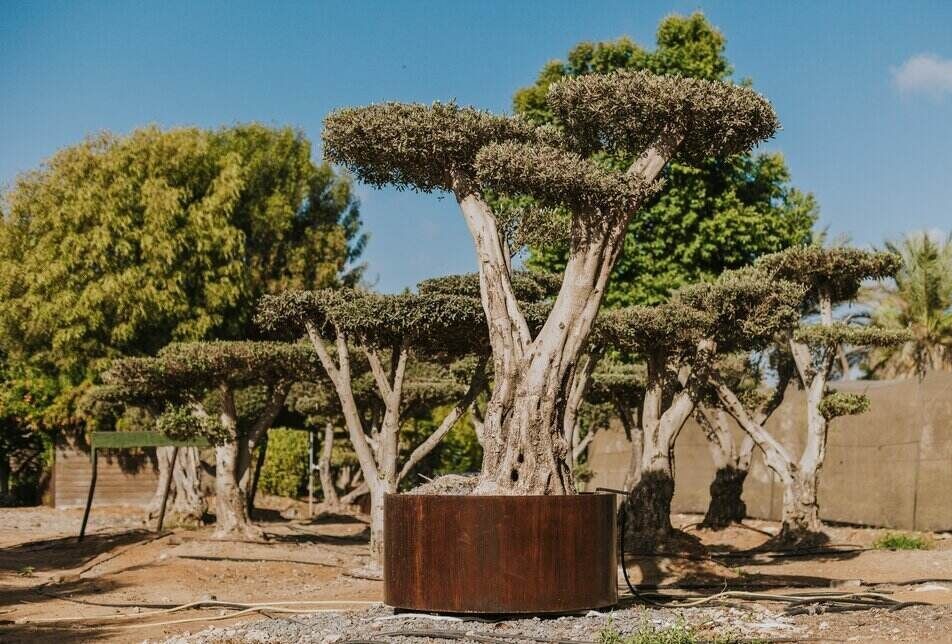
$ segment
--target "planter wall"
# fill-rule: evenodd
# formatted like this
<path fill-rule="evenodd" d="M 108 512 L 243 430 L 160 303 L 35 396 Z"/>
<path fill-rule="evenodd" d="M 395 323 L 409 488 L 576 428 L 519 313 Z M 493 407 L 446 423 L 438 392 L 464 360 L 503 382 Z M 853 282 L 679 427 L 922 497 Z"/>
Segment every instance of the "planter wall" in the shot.
<path fill-rule="evenodd" d="M 615 501 L 612 495 L 588 494 L 567 496 L 512 496 L 388 495 L 385 500 L 384 601 L 395 608 L 454 613 L 559 613 L 613 606 L 617 600 Z"/>

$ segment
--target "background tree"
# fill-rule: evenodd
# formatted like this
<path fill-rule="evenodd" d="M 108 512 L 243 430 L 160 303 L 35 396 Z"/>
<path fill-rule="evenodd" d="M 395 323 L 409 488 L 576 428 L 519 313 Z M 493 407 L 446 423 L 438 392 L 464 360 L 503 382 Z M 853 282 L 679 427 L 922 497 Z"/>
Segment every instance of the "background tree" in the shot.
<path fill-rule="evenodd" d="M 625 540 L 626 547 L 639 551 L 650 549 L 674 535 L 670 520 L 671 501 L 674 493 L 674 446 L 681 429 L 703 396 L 717 350 L 728 352 L 767 343 L 782 327 L 795 323 L 802 290 L 791 283 L 771 282 L 761 274 L 748 269 L 726 272 L 717 281 L 681 288 L 669 301 L 653 307 L 639 306 L 612 311 L 604 323 L 619 349 L 643 356 L 647 369 L 642 415 L 642 436 L 641 453 L 632 456 L 640 459 L 639 477 L 629 492 Z"/>
<path fill-rule="evenodd" d="M 307 346 L 269 342 L 220 341 L 216 342 L 172 343 L 153 358 L 125 358 L 116 360 L 103 376 L 106 384 L 101 394 L 105 398 L 124 401 L 133 405 L 162 404 L 164 411 L 157 421 L 157 428 L 175 437 L 206 436 L 215 446 L 216 536 L 220 538 L 235 536 L 256 539 L 263 533 L 250 522 L 248 506 L 252 493 L 252 455 L 283 408 L 292 384 L 302 380 L 318 380 L 320 366 Z"/>
<path fill-rule="evenodd" d="M 755 443 L 748 433 L 742 432 L 739 441 L 735 436 L 731 415 L 720 405 L 715 392 L 706 391 L 695 413 L 695 417 L 706 437 L 715 467 L 715 476 L 710 486 L 710 503 L 700 526 L 710 529 L 721 529 L 742 521 L 747 515 L 746 505 L 742 497 L 745 482 L 751 466 Z M 765 351 L 727 355 L 717 360 L 711 369 L 744 401 L 759 424 L 764 425 L 781 403 L 794 374 L 794 367 L 788 353 L 770 347 Z M 766 383 L 773 380 L 773 388 Z"/>
<path fill-rule="evenodd" d="M 83 390 L 113 358 L 125 355 L 152 355 L 171 341 L 246 338 L 251 331 L 250 312 L 260 295 L 287 287 L 327 287 L 359 278 L 360 266 L 353 266 L 365 243 L 350 180 L 311 160 L 310 143 L 297 131 L 251 124 L 213 130 L 143 128 L 123 137 L 105 133 L 60 151 L 41 167 L 20 177 L 4 196 L 0 226 L 0 349 L 26 378 L 14 388 L 45 381 L 55 389 L 32 397 L 43 406 L 34 410 L 49 430 L 84 427 L 86 421 L 76 408 Z M 167 463 L 170 449 L 159 448 L 160 464 Z M 191 459 L 181 458 L 180 469 Z"/>
<path fill-rule="evenodd" d="M 352 168 L 361 179 L 373 185 L 454 192 L 476 245 L 483 306 L 488 324 L 494 364 L 494 388 L 486 411 L 483 467 L 477 492 L 493 494 L 554 494 L 575 492 L 563 428 L 565 389 L 572 381 L 630 220 L 657 188 L 656 180 L 666 163 L 677 155 L 692 158 L 743 152 L 775 131 L 777 120 L 767 101 L 749 89 L 714 82 L 656 76 L 642 72 L 619 72 L 563 80 L 550 88 L 547 100 L 559 127 L 535 130 L 522 121 L 442 104 L 428 106 L 391 103 L 337 111 L 325 120 L 324 143 L 329 158 Z M 567 208 L 570 213 L 568 257 L 561 287 L 543 327 L 534 336 L 512 288 L 512 261 L 506 230 L 483 195 L 484 186 L 508 195 L 529 195 L 543 208 Z M 599 150 L 623 155 L 633 161 L 620 171 L 601 166 L 587 158 Z"/>
<path fill-rule="evenodd" d="M 784 338 L 784 348 L 790 352 L 800 385 L 806 392 L 806 434 L 802 453 L 798 459 L 756 420 L 756 411 L 747 406 L 716 372 L 711 372 L 711 379 L 723 408 L 730 413 L 764 453 L 766 465 L 779 477 L 784 488 L 782 528 L 775 542 L 782 545 L 806 544 L 816 540 L 821 530 L 817 492 L 820 472 L 825 457 L 829 421 L 839 416 L 864 412 L 868 406 L 868 399 L 863 395 L 829 392 L 827 385 L 841 344 L 860 346 L 884 346 L 905 341 L 905 333 L 847 324 L 834 320 L 834 307 L 856 296 L 864 279 L 881 279 L 893 275 L 899 267 L 901 258 L 890 253 L 875 253 L 849 248 L 825 248 L 809 246 L 793 248 L 761 258 L 756 265 L 773 280 L 787 280 L 799 284 L 805 291 L 800 303 L 801 313 L 816 317 L 817 322 L 790 328 Z"/>
<path fill-rule="evenodd" d="M 477 300 L 466 297 L 431 294 L 421 295 L 404 294 L 387 296 L 348 290 L 325 290 L 321 291 L 292 291 L 264 298 L 258 316 L 259 323 L 268 330 L 290 329 L 297 332 L 305 331 L 323 368 L 337 393 L 348 434 L 371 496 L 371 567 L 380 561 L 384 526 L 383 505 L 385 494 L 397 492 L 399 484 L 420 460 L 433 450 L 466 411 L 482 388 L 486 377 L 486 358 L 482 357 L 472 366 L 468 385 L 437 429 L 411 452 L 401 466 L 398 462 L 402 423 L 409 404 L 431 394 L 405 391 L 413 357 L 448 359 L 473 354 L 481 355 L 485 347 L 485 322 Z M 355 379 L 361 375 L 353 370 L 352 347 L 362 353 L 373 379 L 381 413 L 359 406 L 355 392 Z"/>
<path fill-rule="evenodd" d="M 741 154 L 713 158 L 675 159 L 663 169 L 664 188 L 647 202 L 643 213 L 629 222 L 622 252 L 609 283 L 606 299 L 608 306 L 655 303 L 666 299 L 672 290 L 682 285 L 716 277 L 724 270 L 749 264 L 758 256 L 809 242 L 818 211 L 813 197 L 792 187 L 786 163 L 780 153 Z M 550 85 L 564 79 L 619 70 L 646 70 L 654 73 L 726 82 L 733 72 L 725 53 L 725 39 L 700 12 L 689 16 L 671 15 L 662 20 L 657 31 L 656 49 L 649 51 L 625 37 L 612 41 L 580 43 L 571 49 L 566 60 L 546 63 L 535 83 L 516 92 L 513 102 L 514 111 L 536 125 L 555 123 L 555 117 L 546 100 Z M 562 239 L 558 243 L 531 243 L 528 265 L 551 272 L 563 270 L 568 251 Z M 606 161 L 621 168 L 633 161 L 627 155 L 617 155 Z"/>
<path fill-rule="evenodd" d="M 911 340 L 901 345 L 875 348 L 868 357 L 868 370 L 874 376 L 884 378 L 923 376 L 930 370 L 952 371 L 952 237 L 936 240 L 926 233 L 912 233 L 898 243 L 890 242 L 886 244 L 886 250 L 902 257 L 902 266 L 896 273 L 893 284 L 881 283 L 865 291 L 864 298 L 873 306 L 872 323 L 874 327 L 890 330 L 907 330 L 911 335 Z"/>

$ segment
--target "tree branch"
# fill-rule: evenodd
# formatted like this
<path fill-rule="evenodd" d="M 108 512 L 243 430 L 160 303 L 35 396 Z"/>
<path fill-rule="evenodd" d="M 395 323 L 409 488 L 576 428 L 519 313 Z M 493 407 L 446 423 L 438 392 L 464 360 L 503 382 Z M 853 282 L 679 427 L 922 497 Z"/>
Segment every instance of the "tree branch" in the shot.
<path fill-rule="evenodd" d="M 459 419 L 473 403 L 475 399 L 484 386 L 486 379 L 486 358 L 482 357 L 478 362 L 467 390 L 461 398 L 443 420 L 438 428 L 413 451 L 402 468 L 397 478 L 398 482 L 404 478 L 410 471 L 438 445 L 443 438 L 455 425 Z"/>

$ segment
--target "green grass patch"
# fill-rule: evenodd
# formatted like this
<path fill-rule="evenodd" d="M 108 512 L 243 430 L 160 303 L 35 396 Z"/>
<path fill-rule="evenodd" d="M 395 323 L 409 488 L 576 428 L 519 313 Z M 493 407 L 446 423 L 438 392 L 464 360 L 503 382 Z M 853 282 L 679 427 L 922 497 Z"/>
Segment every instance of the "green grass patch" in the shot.
<path fill-rule="evenodd" d="M 657 626 L 645 615 L 635 631 L 627 635 L 622 635 L 611 622 L 599 632 L 597 640 L 599 644 L 726 644 L 739 641 L 735 636 L 699 634 L 694 627 L 688 624 L 681 617 L 674 624 L 663 626 Z M 745 640 L 745 642 L 755 642 L 759 640 Z"/>
<path fill-rule="evenodd" d="M 932 548 L 932 542 L 926 537 L 918 534 L 888 532 L 883 535 L 874 541 L 873 546 L 875 549 L 888 550 L 924 550 Z"/>

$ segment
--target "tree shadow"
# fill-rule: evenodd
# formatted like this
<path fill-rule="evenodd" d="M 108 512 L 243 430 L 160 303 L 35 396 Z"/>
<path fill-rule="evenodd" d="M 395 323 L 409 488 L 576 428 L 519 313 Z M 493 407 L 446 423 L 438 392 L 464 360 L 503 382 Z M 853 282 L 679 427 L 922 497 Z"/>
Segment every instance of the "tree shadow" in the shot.
<path fill-rule="evenodd" d="M 266 533 L 270 542 L 278 543 L 299 544 L 324 544 L 347 545 L 365 545 L 369 544 L 370 538 L 370 528 L 367 526 L 357 534 L 349 535 L 330 535 L 315 533 L 308 531 L 299 531 L 289 534 Z"/>
<path fill-rule="evenodd" d="M 38 642 L 65 643 L 96 641 L 115 634 L 114 630 L 104 628 L 101 624 L 86 622 L 14 623 L 15 614 L 0 614 L 0 643 L 34 643 Z M 0 587 L 0 606 L 14 606 L 25 604 L 35 607 L 54 601 L 65 601 L 77 604 L 75 615 L 82 616 L 85 608 L 96 603 L 81 599 L 81 596 L 114 591 L 122 586 L 116 582 L 99 578 L 92 579 L 79 579 L 52 585 L 21 587 Z M 25 618 L 34 619 L 39 616 Z"/>
<path fill-rule="evenodd" d="M 99 556 L 119 547 L 157 538 L 157 533 L 142 529 L 136 529 L 124 532 L 87 534 L 83 541 L 79 542 L 75 536 L 28 542 L 0 549 L 0 571 L 20 571 L 28 568 L 34 571 L 69 570 L 87 563 Z"/>

